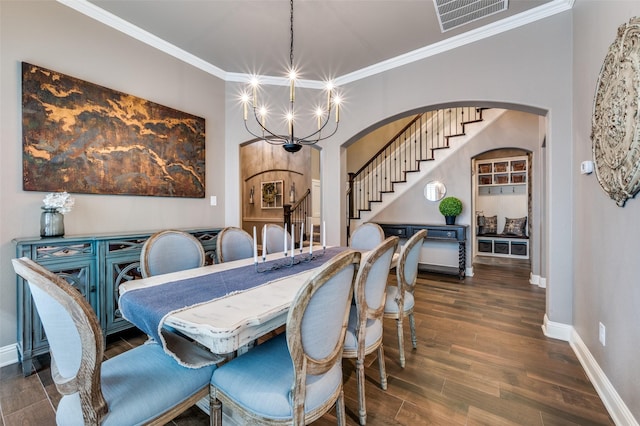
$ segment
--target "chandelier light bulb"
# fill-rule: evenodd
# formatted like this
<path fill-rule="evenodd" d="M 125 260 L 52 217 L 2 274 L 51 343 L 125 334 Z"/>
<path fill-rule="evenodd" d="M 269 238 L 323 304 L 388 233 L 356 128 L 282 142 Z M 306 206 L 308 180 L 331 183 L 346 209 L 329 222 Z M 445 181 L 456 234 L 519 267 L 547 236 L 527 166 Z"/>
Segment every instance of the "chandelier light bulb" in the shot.
<path fill-rule="evenodd" d="M 248 108 L 249 96 L 246 92 L 241 95 L 241 101 L 243 105 L 243 113 L 244 121 L 246 122 L 248 118 Z"/>
<path fill-rule="evenodd" d="M 325 113 L 325 111 L 323 108 L 319 107 L 316 109 L 316 113 L 318 129 L 321 129 L 322 123 L 322 118 Z"/>
<path fill-rule="evenodd" d="M 252 91 L 253 95 L 252 100 L 253 98 L 253 106 L 254 108 L 258 105 L 257 98 L 257 90 L 259 85 L 259 81 L 257 77 L 253 77 L 250 83 L 251 86 L 253 90 Z"/>

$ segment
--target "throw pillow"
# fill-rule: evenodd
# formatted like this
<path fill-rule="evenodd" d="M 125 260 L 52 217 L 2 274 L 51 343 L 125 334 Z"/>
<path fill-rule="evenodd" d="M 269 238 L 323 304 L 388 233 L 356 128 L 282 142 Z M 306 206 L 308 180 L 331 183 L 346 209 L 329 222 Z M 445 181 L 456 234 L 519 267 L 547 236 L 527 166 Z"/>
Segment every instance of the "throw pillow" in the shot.
<path fill-rule="evenodd" d="M 480 229 L 481 234 L 493 234 L 497 233 L 497 215 L 493 216 L 484 216 L 484 224 Z"/>
<path fill-rule="evenodd" d="M 524 236 L 526 235 L 526 226 L 527 216 L 519 218 L 505 218 L 505 224 L 503 234 L 507 235 Z"/>

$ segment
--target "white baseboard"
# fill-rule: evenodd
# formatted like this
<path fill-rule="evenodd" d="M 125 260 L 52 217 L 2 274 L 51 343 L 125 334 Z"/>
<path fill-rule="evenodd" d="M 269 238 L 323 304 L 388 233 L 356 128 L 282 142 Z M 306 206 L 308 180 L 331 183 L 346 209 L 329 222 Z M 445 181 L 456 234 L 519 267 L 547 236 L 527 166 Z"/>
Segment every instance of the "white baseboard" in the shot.
<path fill-rule="evenodd" d="M 569 342 L 570 345 L 610 415 L 616 425 L 633 426 L 639 426 L 639 424 L 604 373 L 574 328 L 570 325 L 550 321 L 545 313 L 544 322 L 542 328 L 545 336 Z"/>
<path fill-rule="evenodd" d="M 576 355 L 610 415 L 616 425 L 638 426 L 638 422 L 628 408 L 602 370 L 576 331 L 572 330 L 570 345 Z"/>
<path fill-rule="evenodd" d="M 565 341 L 570 342 L 573 329 L 574 328 L 570 325 L 554 322 L 549 320 L 548 316 L 545 314 L 544 318 L 544 322 L 542 326 L 543 331 L 545 336 Z"/>
<path fill-rule="evenodd" d="M 16 345 L 14 344 L 0 348 L 0 367 L 2 367 L 13 364 L 18 362 L 18 353 Z"/>
<path fill-rule="evenodd" d="M 473 267 L 467 267 L 465 271 L 465 276 L 468 277 L 473 277 L 474 275 L 474 271 Z"/>
<path fill-rule="evenodd" d="M 530 273 L 530 278 L 529 283 L 533 285 L 536 285 L 541 288 L 546 288 L 546 278 L 544 278 L 538 275 L 534 275 L 533 273 Z"/>

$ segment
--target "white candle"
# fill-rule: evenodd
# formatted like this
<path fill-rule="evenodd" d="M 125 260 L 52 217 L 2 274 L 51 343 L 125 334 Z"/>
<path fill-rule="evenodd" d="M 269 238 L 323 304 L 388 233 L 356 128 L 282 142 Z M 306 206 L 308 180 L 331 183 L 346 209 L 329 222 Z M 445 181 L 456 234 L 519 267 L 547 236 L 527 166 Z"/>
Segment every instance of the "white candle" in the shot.
<path fill-rule="evenodd" d="M 287 225 L 285 222 L 284 229 L 283 241 L 284 243 L 284 254 L 286 257 L 287 253 Z"/>
<path fill-rule="evenodd" d="M 256 229 L 255 225 L 253 228 L 253 243 L 254 259 L 254 263 L 257 263 L 258 261 L 257 241 Z"/>
<path fill-rule="evenodd" d="M 309 224 L 310 241 L 309 250 L 309 254 L 312 254 L 313 250 L 313 224 L 311 221 Z"/>
<path fill-rule="evenodd" d="M 264 225 L 263 224 L 262 236 L 262 240 L 263 248 L 262 252 L 263 262 L 264 262 L 266 258 L 267 242 L 266 226 Z"/>
<path fill-rule="evenodd" d="M 299 247 L 301 254 L 303 249 L 303 244 L 304 226 L 304 222 L 302 222 L 301 225 L 300 246 Z"/>
<path fill-rule="evenodd" d="M 324 221 L 323 220 L 322 238 L 322 245 L 324 249 L 326 246 L 326 222 Z"/>
<path fill-rule="evenodd" d="M 294 258 L 295 246 L 295 226 L 292 225 L 291 232 L 291 258 Z"/>

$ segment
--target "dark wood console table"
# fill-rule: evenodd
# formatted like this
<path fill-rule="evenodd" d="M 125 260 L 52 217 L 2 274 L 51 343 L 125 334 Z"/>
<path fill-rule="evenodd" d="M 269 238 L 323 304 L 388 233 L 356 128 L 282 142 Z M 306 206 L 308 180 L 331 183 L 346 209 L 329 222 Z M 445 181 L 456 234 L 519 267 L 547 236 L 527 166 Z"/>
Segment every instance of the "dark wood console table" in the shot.
<path fill-rule="evenodd" d="M 458 268 L 435 265 L 429 265 L 423 264 L 425 270 L 429 270 L 435 272 L 458 275 L 461 280 L 465 277 L 466 259 L 466 229 L 469 227 L 465 225 L 440 225 L 418 224 L 391 224 L 379 223 L 385 232 L 385 236 L 396 236 L 407 239 L 420 230 L 424 229 L 428 230 L 426 240 L 458 243 Z"/>

